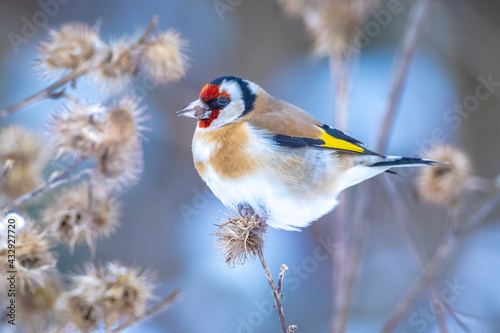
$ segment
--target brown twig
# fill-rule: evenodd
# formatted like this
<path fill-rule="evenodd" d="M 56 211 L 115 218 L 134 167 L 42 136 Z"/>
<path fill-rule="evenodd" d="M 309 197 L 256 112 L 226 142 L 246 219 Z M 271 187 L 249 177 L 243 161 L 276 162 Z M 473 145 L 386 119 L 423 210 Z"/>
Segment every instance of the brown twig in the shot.
<path fill-rule="evenodd" d="M 280 270 L 278 283 L 277 290 L 278 294 L 282 300 L 282 289 L 285 272 L 289 268 L 284 264 L 283 264 Z"/>
<path fill-rule="evenodd" d="M 417 238 L 413 229 L 412 228 L 411 217 L 404 208 L 405 204 L 400 195 L 397 194 L 397 189 L 391 181 L 387 177 L 383 177 L 383 184 L 392 203 L 395 213 L 395 220 L 399 221 L 405 231 L 409 246 L 417 262 L 422 270 L 425 270 L 426 260 L 420 248 L 419 249 Z M 436 311 L 435 314 L 440 332 L 447 333 L 448 331 L 446 324 L 446 320 L 443 312 Z M 430 289 L 432 300 L 437 304 L 444 306 L 444 303 L 435 285 L 431 280 Z"/>
<path fill-rule="evenodd" d="M 152 32 L 156 26 L 158 24 L 159 20 L 158 16 L 155 15 L 150 19 L 149 24 L 142 36 L 131 46 L 131 50 L 132 50 L 145 43 L 148 39 Z"/>
<path fill-rule="evenodd" d="M 30 96 L 19 102 L 4 109 L 0 110 L 0 118 L 3 118 L 12 114 L 20 110 L 30 106 L 38 102 L 48 99 L 55 99 L 60 98 L 64 96 L 64 94 L 60 92 L 55 91 L 59 89 L 72 82 L 84 74 L 84 72 L 78 72 L 72 71 L 61 78 L 57 81 L 52 84 L 48 87 Z"/>
<path fill-rule="evenodd" d="M 274 298 L 277 311 L 279 316 L 282 329 L 282 333 L 288 333 L 287 328 L 285 322 L 285 318 L 282 304 L 280 294 L 277 290 L 273 279 L 263 255 L 262 249 L 258 249 L 257 253 L 267 278 L 268 283 L 270 287 Z"/>
<path fill-rule="evenodd" d="M 414 282 L 406 294 L 395 307 L 391 315 L 383 327 L 382 332 L 392 332 L 397 326 L 411 306 L 415 301 L 420 293 L 426 288 L 436 274 L 456 248 L 458 238 L 466 235 L 474 228 L 470 228 L 471 225 L 478 226 L 493 210 L 500 202 L 500 191 L 498 191 L 470 218 L 468 222 L 464 224 L 463 232 L 459 232 L 452 238 L 447 239 L 439 246 L 432 259 L 426 264 L 424 272 L 422 276 Z"/>
<path fill-rule="evenodd" d="M 115 332 L 120 332 L 133 325 L 149 317 L 158 312 L 166 310 L 170 305 L 178 299 L 181 294 L 181 290 L 176 290 L 171 294 L 160 302 L 140 315 L 133 318 L 127 321 L 115 329 L 111 332 L 117 333 Z"/>
<path fill-rule="evenodd" d="M 73 175 L 72 174 L 80 165 L 84 160 L 80 160 L 74 164 L 74 165 L 63 172 L 59 174 L 55 173 L 46 181 L 34 190 L 21 196 L 6 204 L 0 207 L 0 213 L 4 214 L 10 210 L 15 208 L 23 204 L 28 201 L 33 199 L 39 195 L 51 190 L 59 186 L 67 183 L 73 181 L 80 179 L 94 172 L 90 169 L 86 169 L 79 172 Z"/>
<path fill-rule="evenodd" d="M 377 144 L 377 150 L 383 152 L 387 146 L 388 138 L 401 96 L 403 85 L 407 77 L 411 61 L 415 52 L 422 28 L 425 15 L 430 7 L 431 0 L 420 0 L 412 10 L 411 16 L 406 28 L 402 44 L 395 67 L 390 92 L 388 99 L 386 110 L 378 137 Z M 353 255 L 354 260 L 349 260 L 351 268 L 340 278 L 349 282 L 341 284 L 347 288 L 342 293 L 335 305 L 335 313 L 333 317 L 332 328 L 334 332 L 343 332 L 347 324 L 349 313 L 349 305 L 355 278 L 352 274 L 357 274 L 357 266 L 361 258 L 360 252 L 363 248 L 362 244 L 365 237 L 367 228 L 362 225 L 366 223 L 365 219 L 361 219 L 358 229 L 359 234 L 356 236 L 354 248 L 356 249 Z M 368 196 L 371 186 L 363 192 L 357 202 L 368 202 Z M 361 204 L 359 207 L 360 211 L 365 211 Z"/>
<path fill-rule="evenodd" d="M 12 169 L 14 162 L 12 159 L 9 159 L 4 162 L 2 172 L 0 176 L 0 189 L 6 180 L 8 176 L 11 169 Z"/>
<path fill-rule="evenodd" d="M 0 110 L 0 118 L 6 117 L 20 110 L 30 106 L 38 102 L 49 99 L 57 99 L 68 96 L 65 92 L 63 87 L 70 83 L 74 87 L 76 80 L 90 71 L 90 67 L 78 70 L 73 70 L 46 88 L 30 96 L 15 104 Z M 133 49 L 144 43 L 149 37 L 155 27 L 158 23 L 158 16 L 154 16 L 150 21 L 148 26 L 143 34 L 130 48 Z M 56 91 L 62 89 L 61 91 Z"/>
<path fill-rule="evenodd" d="M 404 36 L 403 42 L 399 51 L 393 74 L 391 88 L 382 123 L 379 133 L 378 142 L 376 148 L 379 153 L 383 153 L 387 147 L 389 137 L 392 127 L 403 89 L 410 67 L 411 62 L 421 35 L 424 21 L 430 7 L 432 0 L 421 0 L 416 2 L 411 12 Z"/>
<path fill-rule="evenodd" d="M 347 130 L 348 122 L 348 96 L 350 72 L 352 61 L 351 55 L 345 57 L 339 56 L 335 57 L 331 55 L 330 60 L 330 72 L 331 80 L 335 82 L 336 109 L 335 110 L 335 127 L 343 131 Z"/>
<path fill-rule="evenodd" d="M 346 296 L 347 289 L 345 286 L 346 282 L 347 254 L 347 244 L 348 246 L 346 219 L 347 221 L 347 206 L 344 193 L 341 193 L 338 199 L 340 203 L 336 208 L 334 212 L 335 218 L 332 225 L 332 234 L 334 241 L 335 250 L 332 255 L 332 266 L 333 270 L 332 275 L 332 282 L 334 294 L 331 321 L 330 325 L 333 332 L 340 332 L 339 330 L 346 314 Z"/>
<path fill-rule="evenodd" d="M 454 240 L 447 240 L 439 246 L 434 256 L 425 267 L 423 275 L 414 282 L 404 297 L 399 301 L 390 317 L 386 322 L 381 331 L 382 332 L 392 333 L 396 328 L 404 317 L 409 308 L 416 300 L 422 291 L 426 288 L 440 268 L 442 268 L 449 255 L 455 248 L 458 243 Z"/>

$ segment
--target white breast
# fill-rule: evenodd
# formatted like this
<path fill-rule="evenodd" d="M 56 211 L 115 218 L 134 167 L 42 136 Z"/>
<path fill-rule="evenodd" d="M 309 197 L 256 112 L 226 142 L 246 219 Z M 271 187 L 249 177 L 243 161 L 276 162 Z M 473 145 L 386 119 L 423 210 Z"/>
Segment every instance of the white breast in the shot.
<path fill-rule="evenodd" d="M 236 211 L 239 204 L 246 203 L 252 207 L 260 216 L 267 216 L 267 224 L 275 228 L 289 230 L 297 230 L 297 228 L 305 227 L 315 220 L 327 213 L 335 207 L 337 203 L 336 198 L 332 192 L 332 196 L 310 197 L 304 197 L 297 193 L 292 192 L 288 186 L 284 184 L 277 178 L 271 176 L 265 172 L 260 172 L 235 180 L 221 179 L 214 171 L 211 167 L 208 167 L 205 177 L 206 182 L 216 196 L 223 202 L 226 207 Z"/>

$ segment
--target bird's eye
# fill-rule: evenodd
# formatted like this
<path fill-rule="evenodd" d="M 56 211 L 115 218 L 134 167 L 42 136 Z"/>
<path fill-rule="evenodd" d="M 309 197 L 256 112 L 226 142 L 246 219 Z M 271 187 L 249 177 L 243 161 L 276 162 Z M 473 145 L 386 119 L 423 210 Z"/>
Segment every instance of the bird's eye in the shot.
<path fill-rule="evenodd" d="M 222 96 L 223 97 L 219 97 L 217 101 L 220 106 L 224 106 L 228 104 L 230 101 L 228 97 Z"/>

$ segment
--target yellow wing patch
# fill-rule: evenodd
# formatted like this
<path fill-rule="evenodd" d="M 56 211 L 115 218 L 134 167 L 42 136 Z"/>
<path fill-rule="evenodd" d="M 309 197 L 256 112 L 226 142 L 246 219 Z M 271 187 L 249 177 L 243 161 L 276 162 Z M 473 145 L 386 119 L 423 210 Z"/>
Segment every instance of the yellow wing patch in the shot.
<path fill-rule="evenodd" d="M 326 143 L 320 146 L 324 147 L 354 152 L 361 153 L 365 152 L 365 149 L 357 145 L 347 141 L 335 137 L 329 134 L 322 128 L 320 128 L 320 129 L 322 133 L 319 139 L 320 139 Z"/>

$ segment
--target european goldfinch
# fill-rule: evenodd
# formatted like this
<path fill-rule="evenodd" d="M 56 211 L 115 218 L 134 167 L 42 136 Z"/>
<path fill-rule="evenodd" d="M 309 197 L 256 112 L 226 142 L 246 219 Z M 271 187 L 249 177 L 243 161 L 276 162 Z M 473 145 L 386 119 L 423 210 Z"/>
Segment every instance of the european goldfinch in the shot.
<path fill-rule="evenodd" d="M 422 159 L 380 155 L 365 148 L 363 143 L 330 126 L 321 123 L 300 108 L 286 102 L 275 99 L 255 83 L 232 76 L 219 78 L 204 86 L 198 99 L 176 112 L 181 115 L 198 119 L 192 143 L 192 151 L 196 170 L 215 195 L 231 210 L 240 211 L 248 209 L 265 218 L 268 225 L 278 229 L 295 230 L 308 225 L 333 209 L 338 203 L 337 197 L 342 190 L 394 167 L 400 167 L 432 164 L 434 161 Z"/>

